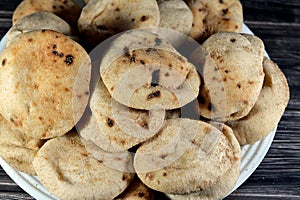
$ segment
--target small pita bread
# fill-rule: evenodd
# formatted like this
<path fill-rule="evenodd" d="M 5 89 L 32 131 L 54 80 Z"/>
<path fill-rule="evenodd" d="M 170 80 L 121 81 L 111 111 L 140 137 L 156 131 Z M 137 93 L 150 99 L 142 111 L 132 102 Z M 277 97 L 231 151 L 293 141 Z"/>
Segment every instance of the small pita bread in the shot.
<path fill-rule="evenodd" d="M 28 136 L 38 139 L 46 139 L 59 136 L 64 134 L 73 128 L 77 121 L 81 118 L 89 99 L 89 87 L 91 68 L 90 58 L 84 49 L 78 44 L 61 33 L 49 30 L 39 30 L 25 33 L 16 38 L 0 55 L 1 66 L 0 87 L 0 94 L 4 97 L 0 99 L 1 108 L 0 112 L 7 121 L 19 130 Z"/>
<path fill-rule="evenodd" d="M 77 21 L 79 17 L 81 10 L 80 6 L 75 2 L 77 1 L 69 0 L 49 0 L 45 1 L 37 0 L 23 0 L 18 6 L 15 10 L 13 14 L 13 24 L 15 24 L 21 19 L 26 16 L 35 12 L 50 12 L 60 17 L 70 24 L 73 28 L 77 25 Z"/>
<path fill-rule="evenodd" d="M 160 18 L 158 6 L 156 0 L 131 0 L 127 1 L 117 0 L 91 0 L 83 9 L 81 13 L 80 17 L 78 21 L 78 26 L 79 30 L 83 35 L 87 43 L 94 46 L 105 39 L 117 33 L 128 30 L 133 29 L 151 27 L 158 27 Z M 92 38 L 93 40 L 88 39 Z"/>
<path fill-rule="evenodd" d="M 262 139 L 268 135 L 276 126 L 279 122 L 289 101 L 289 96 L 290 96 L 288 84 L 286 79 L 284 75 L 278 66 L 274 62 L 267 58 L 264 58 L 263 65 L 265 76 L 263 87 L 257 100 L 254 106 L 251 110 L 248 115 L 241 119 L 234 121 L 230 121 L 226 123 L 233 129 L 234 133 L 238 140 L 241 145 L 251 144 Z"/>
<path fill-rule="evenodd" d="M 45 187 L 45 188 L 58 197 L 62 199 L 111 199 L 117 196 L 125 190 L 133 178 L 133 174 L 116 170 L 105 166 L 105 165 L 98 161 L 90 154 L 86 150 L 76 132 L 71 132 L 64 136 L 52 139 L 45 143 L 43 147 L 38 152 L 33 162 L 33 165 L 41 182 Z"/>
<path fill-rule="evenodd" d="M 212 124 L 217 127 L 228 139 L 231 143 L 234 153 L 235 157 L 234 157 L 232 162 L 233 162 L 232 166 L 224 176 L 223 178 L 219 180 L 220 181 L 208 188 L 208 189 L 193 193 L 182 195 L 167 194 L 168 197 L 175 200 L 191 200 L 189 199 L 198 200 L 202 200 L 221 199 L 231 192 L 235 185 L 239 177 L 240 173 L 241 153 L 241 149 L 239 144 L 233 133 L 232 129 L 229 127 L 223 124 L 217 123 Z"/>
<path fill-rule="evenodd" d="M 199 102 L 199 114 L 209 119 L 215 119 L 221 121 L 225 121 L 239 119 L 247 115 L 256 102 L 263 84 L 264 74 L 262 64 L 264 49 L 263 42 L 258 37 L 249 35 L 243 35 L 236 33 L 230 33 L 222 32 L 213 35 L 203 43 L 203 46 L 212 59 L 211 65 L 206 65 L 203 70 L 203 77 L 204 83 L 201 87 L 200 94 L 198 98 Z M 196 51 L 194 56 L 197 56 Z"/>
<path fill-rule="evenodd" d="M 69 24 L 59 17 L 49 12 L 36 12 L 22 18 L 14 25 L 10 29 L 7 34 L 6 41 L 6 46 L 8 46 L 18 35 L 31 31 L 37 30 L 48 29 L 56 31 L 65 34 L 63 35 L 71 36 L 73 33 L 72 29 Z"/>
<path fill-rule="evenodd" d="M 242 28 L 243 20 L 243 16 L 242 5 L 239 0 L 188 0 L 188 5 L 192 12 L 194 17 L 192 29 L 190 35 L 194 39 L 202 42 L 207 38 L 215 33 L 220 32 L 240 32 Z"/>
<path fill-rule="evenodd" d="M 156 34 L 141 30 L 126 32 L 112 43 L 111 48 L 105 55 L 100 66 L 101 77 L 108 90 L 114 99 L 124 105 L 137 109 L 144 109 L 149 110 L 156 105 L 160 105 L 166 109 L 175 109 L 184 105 L 193 100 L 198 93 L 200 82 L 197 72 L 194 66 L 190 63 L 173 48 L 166 40 L 161 38 Z M 138 36 L 133 40 L 132 35 Z"/>
<path fill-rule="evenodd" d="M 174 194 L 186 194 L 192 192 L 196 192 L 200 190 L 204 190 L 209 188 L 223 178 L 227 172 L 233 165 L 235 157 L 235 150 L 232 146 L 231 139 L 228 138 L 212 125 L 199 121 L 181 118 L 181 119 L 168 120 L 162 130 L 158 135 L 144 143 L 139 147 L 134 158 L 134 166 L 138 176 L 144 184 L 151 188 L 162 192 Z M 151 167 L 148 163 L 152 163 Z"/>
<path fill-rule="evenodd" d="M 12 126 L 0 115 L 0 156 L 10 165 L 17 170 L 27 173 L 31 175 L 36 175 L 35 171 L 32 165 L 32 160 L 33 162 L 34 157 L 41 146 L 43 145 L 44 141 L 27 137 L 26 135 L 22 133 L 17 130 L 14 130 Z"/>
<path fill-rule="evenodd" d="M 172 29 L 176 31 L 180 32 L 184 34 L 189 34 L 192 28 L 193 19 L 193 15 L 191 11 L 184 1 L 180 0 L 167 0 L 169 1 L 163 0 L 159 0 L 158 3 L 160 14 L 160 22 L 159 27 L 164 28 Z"/>

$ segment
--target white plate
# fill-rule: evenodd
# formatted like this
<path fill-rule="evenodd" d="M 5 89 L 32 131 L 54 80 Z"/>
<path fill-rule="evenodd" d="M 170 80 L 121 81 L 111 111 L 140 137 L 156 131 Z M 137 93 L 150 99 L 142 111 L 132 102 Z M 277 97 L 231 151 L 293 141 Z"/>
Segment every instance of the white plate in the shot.
<path fill-rule="evenodd" d="M 267 137 L 259 141 L 252 145 L 247 145 L 242 147 L 242 152 L 241 171 L 240 176 L 233 190 L 232 191 L 236 190 L 255 170 L 259 165 L 265 156 L 270 147 L 276 132 L 276 127 Z M 30 176 L 24 173 L 19 172 L 15 170 L 9 165 L 0 157 L 0 164 L 4 170 L 15 182 L 17 184 L 25 191 L 33 197 L 38 200 L 58 200 L 58 198 L 48 192 L 42 185 L 39 181 L 37 177 Z M 244 33 L 253 34 L 251 30 L 245 25 L 243 25 L 242 32 Z M 5 37 L 1 40 L 0 47 L 0 53 L 4 49 L 5 45 Z M 265 51 L 265 55 L 268 56 L 266 52 Z"/>

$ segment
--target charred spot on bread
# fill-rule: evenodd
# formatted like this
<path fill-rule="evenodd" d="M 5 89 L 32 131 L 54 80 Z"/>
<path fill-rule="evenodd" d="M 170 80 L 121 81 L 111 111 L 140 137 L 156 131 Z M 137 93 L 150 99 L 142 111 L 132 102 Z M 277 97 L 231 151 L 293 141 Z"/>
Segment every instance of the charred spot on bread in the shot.
<path fill-rule="evenodd" d="M 6 58 L 4 58 L 1 63 L 2 66 L 4 67 L 7 61 Z"/>
<path fill-rule="evenodd" d="M 66 56 L 66 57 L 64 61 L 67 65 L 71 65 L 73 63 L 73 59 L 74 59 L 73 55 L 69 54 L 67 55 Z"/>
<path fill-rule="evenodd" d="M 114 120 L 110 119 L 112 118 L 107 118 L 107 124 L 109 127 L 113 127 L 114 125 Z"/>
<path fill-rule="evenodd" d="M 160 91 L 156 91 L 151 93 L 147 96 L 147 100 L 150 100 L 154 98 L 160 97 L 161 93 Z"/>
<path fill-rule="evenodd" d="M 140 19 L 140 21 L 144 22 L 145 21 L 149 19 L 149 17 L 147 16 L 142 16 Z"/>

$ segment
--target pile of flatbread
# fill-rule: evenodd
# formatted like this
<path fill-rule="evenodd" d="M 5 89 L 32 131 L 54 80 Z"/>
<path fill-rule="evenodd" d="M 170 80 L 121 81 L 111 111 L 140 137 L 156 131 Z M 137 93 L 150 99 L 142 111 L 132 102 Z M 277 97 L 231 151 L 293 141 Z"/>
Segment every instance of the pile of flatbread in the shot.
<path fill-rule="evenodd" d="M 87 0 L 83 9 L 74 0 L 23 0 L 13 13 L 13 25 L 6 35 L 6 46 L 0 55 L 0 157 L 17 170 L 37 177 L 49 192 L 61 199 L 222 199 L 233 190 L 240 174 L 241 146 L 254 143 L 266 137 L 277 125 L 289 101 L 289 89 L 286 78 L 277 65 L 264 55 L 264 42 L 256 36 L 240 33 L 243 23 L 242 4 L 237 0 L 106 0 Z"/>

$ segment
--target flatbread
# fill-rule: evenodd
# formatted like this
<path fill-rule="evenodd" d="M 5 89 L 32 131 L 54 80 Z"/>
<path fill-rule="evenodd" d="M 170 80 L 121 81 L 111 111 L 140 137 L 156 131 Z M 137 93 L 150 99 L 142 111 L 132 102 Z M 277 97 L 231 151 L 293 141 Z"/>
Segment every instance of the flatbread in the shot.
<path fill-rule="evenodd" d="M 127 187 L 133 178 L 133 174 L 116 170 L 105 166 L 105 165 L 93 158 L 92 155 L 87 152 L 76 132 L 72 132 L 67 135 L 49 140 L 39 151 L 33 162 L 34 167 L 41 182 L 45 187 L 49 191 L 58 197 L 62 199 L 112 199 L 124 191 Z"/>
<path fill-rule="evenodd" d="M 185 194 L 207 189 L 222 179 L 233 165 L 235 157 L 235 149 L 232 148 L 231 139 L 227 138 L 224 134 L 212 125 L 199 121 L 181 118 L 179 119 L 168 120 L 160 133 L 155 137 L 142 144 L 138 149 L 134 158 L 134 166 L 138 176 L 144 184 L 151 188 L 162 192 L 174 194 Z"/>
<path fill-rule="evenodd" d="M 226 123 L 233 129 L 234 133 L 238 140 L 241 145 L 252 144 L 257 141 L 262 139 L 267 136 L 270 132 L 274 130 L 276 126 L 279 122 L 289 101 L 290 94 L 288 84 L 286 79 L 284 75 L 278 66 L 274 62 L 267 58 L 264 58 L 263 65 L 265 76 L 263 87 L 257 100 L 254 106 L 251 110 L 248 115 L 241 119 L 234 121 L 230 121 Z"/>
<path fill-rule="evenodd" d="M 194 39 L 202 42 L 210 36 L 218 32 L 240 32 L 242 28 L 243 20 L 243 16 L 242 5 L 239 0 L 188 0 L 187 3 L 193 14 L 193 24 L 192 29 L 190 33 L 190 37 Z"/>
<path fill-rule="evenodd" d="M 127 189 L 118 197 L 117 196 L 116 200 L 154 200 L 154 191 L 149 188 L 145 185 L 137 178 L 135 178 L 131 183 Z"/>
<path fill-rule="evenodd" d="M 180 107 L 195 99 L 198 93 L 200 82 L 197 72 L 194 66 L 190 63 L 173 48 L 167 41 L 156 34 L 142 30 L 131 31 L 122 35 L 113 42 L 110 49 L 103 58 L 100 67 L 101 77 L 109 92 L 115 100 L 122 104 L 133 108 L 150 110 L 154 105 L 159 105 L 166 109 L 175 109 Z M 136 36 L 135 41 L 132 36 Z"/>
<path fill-rule="evenodd" d="M 154 136 L 161 128 L 164 122 L 165 118 L 178 118 L 180 114 L 179 110 L 169 111 L 167 115 L 164 110 L 152 110 L 151 112 L 144 110 L 138 110 L 126 107 L 113 100 L 104 85 L 101 79 L 100 79 L 94 91 L 91 95 L 90 106 L 92 113 L 91 119 L 87 119 L 86 122 L 80 122 L 84 124 L 84 128 L 80 132 L 82 137 L 93 142 L 103 149 L 110 152 L 127 150 L 132 147 Z M 86 129 L 94 123 L 94 129 Z M 102 144 L 107 143 L 109 144 Z"/>
<path fill-rule="evenodd" d="M 0 115 L 0 156 L 10 165 L 15 169 L 19 171 L 27 173 L 31 175 L 36 175 L 35 171 L 32 165 L 32 160 L 33 162 L 34 157 L 41 146 L 43 145 L 44 141 L 27 137 L 26 135 L 22 133 L 17 130 L 14 130 L 12 126 Z"/>
<path fill-rule="evenodd" d="M 1 108 L 0 112 L 7 121 L 19 130 L 28 136 L 38 139 L 45 139 L 60 136 L 71 130 L 82 115 L 88 102 L 91 65 L 89 56 L 81 46 L 61 33 L 49 30 L 39 30 L 25 33 L 15 39 L 0 55 L 1 67 L 0 86 L 0 93 L 3 98 L 0 99 Z"/>
<path fill-rule="evenodd" d="M 63 19 L 67 22 L 73 27 L 77 25 L 77 21 L 79 17 L 81 10 L 80 6 L 75 2 L 77 1 L 69 0 L 49 0 L 45 1 L 37 0 L 23 0 L 18 6 L 15 10 L 13 14 L 13 24 L 15 24 L 21 19 L 27 15 L 31 14 L 35 12 L 41 12 L 41 11 L 54 13 L 55 14 Z"/>
<path fill-rule="evenodd" d="M 160 14 L 160 22 L 159 27 L 163 28 L 172 29 L 181 33 L 185 34 L 189 34 L 192 28 L 193 19 L 193 15 L 191 11 L 184 1 L 180 0 L 159 0 L 158 3 Z"/>
<path fill-rule="evenodd" d="M 217 33 L 212 36 L 203 43 L 203 46 L 213 60 L 210 65 L 206 65 L 203 70 L 203 77 L 204 83 L 200 89 L 199 102 L 199 114 L 209 119 L 214 119 L 224 121 L 239 119 L 247 115 L 256 102 L 263 84 L 264 74 L 262 64 L 264 49 L 263 42 L 258 37 L 249 35 L 241 35 L 237 33 Z M 194 56 L 197 56 L 196 51 Z"/>
<path fill-rule="evenodd" d="M 69 24 L 59 17 L 49 12 L 35 12 L 24 17 L 12 26 L 8 32 L 6 38 L 6 46 L 8 46 L 14 39 L 16 37 L 21 34 L 31 31 L 37 30 L 48 29 L 56 31 L 64 34 L 68 36 L 70 36 L 74 33 L 71 28 Z"/>
<path fill-rule="evenodd" d="M 78 21 L 78 27 L 80 32 L 81 32 L 87 43 L 94 46 L 105 39 L 117 33 L 128 30 L 133 29 L 151 27 L 158 27 L 160 19 L 158 6 L 156 0 L 131 0 L 127 1 L 117 0 L 91 0 L 83 9 L 81 13 L 80 17 Z"/>
<path fill-rule="evenodd" d="M 239 144 L 233 133 L 232 129 L 229 127 L 223 124 L 218 123 L 214 123 L 214 127 L 215 126 L 227 137 L 231 144 L 234 152 L 234 156 L 235 156 L 232 161 L 233 162 L 232 167 L 227 171 L 225 176 L 216 183 L 210 187 L 205 190 L 193 193 L 182 195 L 177 195 L 167 194 L 167 196 L 174 200 L 191 200 L 189 199 L 198 200 L 203 200 L 220 199 L 224 198 L 227 194 L 231 192 L 235 185 L 239 177 L 240 173 L 241 153 L 241 149 Z"/>

